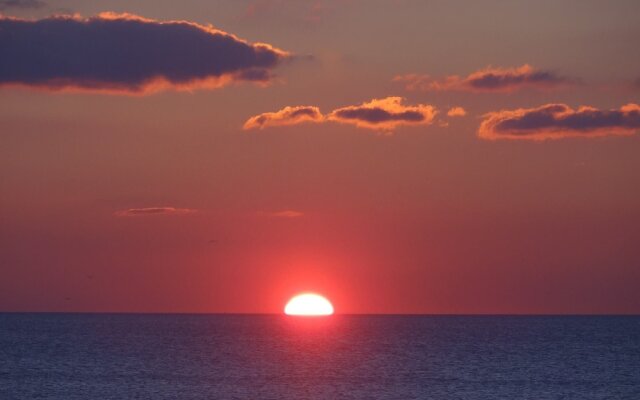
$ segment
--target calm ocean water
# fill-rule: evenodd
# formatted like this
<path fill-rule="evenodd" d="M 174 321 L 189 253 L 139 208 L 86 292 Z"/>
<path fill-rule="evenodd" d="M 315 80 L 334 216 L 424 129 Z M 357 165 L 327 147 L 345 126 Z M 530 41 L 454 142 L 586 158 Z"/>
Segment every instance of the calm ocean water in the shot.
<path fill-rule="evenodd" d="M 292 399 L 580 399 L 640 399 L 640 317 L 487 317 L 419 316 L 337 316 L 315 319 L 278 316 L 205 315 L 0 314 L 0 399 Z"/>

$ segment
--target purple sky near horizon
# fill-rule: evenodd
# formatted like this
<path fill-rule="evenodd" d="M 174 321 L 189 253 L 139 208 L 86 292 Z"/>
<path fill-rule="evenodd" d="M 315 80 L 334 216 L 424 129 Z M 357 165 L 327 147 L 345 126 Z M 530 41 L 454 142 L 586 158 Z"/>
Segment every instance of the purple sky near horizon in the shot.
<path fill-rule="evenodd" d="M 0 23 L 0 311 L 165 312 L 281 312 L 288 297 L 307 290 L 326 294 L 340 313 L 640 313 L 640 107 L 640 54 L 638 50 L 640 4 L 636 1 L 503 2 L 390 0 L 126 1 L 49 1 L 38 7 L 5 7 L 0 13 L 29 21 L 20 34 L 4 19 Z M 91 58 L 69 26 L 105 11 L 138 15 L 151 21 L 109 20 L 84 21 L 92 39 Z M 211 33 L 179 25 L 173 31 L 159 21 L 185 21 L 211 26 L 240 38 L 220 43 Z M 117 57 L 119 49 L 150 49 L 160 35 L 174 46 L 159 47 L 163 57 Z M 78 13 L 42 35 L 34 21 L 59 13 Z M 318 107 L 312 121 L 280 110 L 298 106 Z M 65 50 L 44 57 L 34 38 Z M 224 72 L 192 81 L 224 59 Z M 479 137 L 480 124 L 494 117 L 489 137 Z M 262 115 L 269 122 L 246 129 L 248 119 Z M 463 107 L 465 116 L 446 116 L 451 107 Z M 132 39 L 129 43 L 115 41 L 118 35 Z M 97 66 L 113 62 L 113 66 L 99 71 Z"/>

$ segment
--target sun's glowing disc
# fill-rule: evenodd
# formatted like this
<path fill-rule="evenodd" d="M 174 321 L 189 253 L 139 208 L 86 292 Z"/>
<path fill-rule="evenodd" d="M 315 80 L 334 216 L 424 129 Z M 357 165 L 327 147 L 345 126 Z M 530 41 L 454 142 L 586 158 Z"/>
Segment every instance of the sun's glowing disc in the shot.
<path fill-rule="evenodd" d="M 332 305 L 325 297 L 311 293 L 305 293 L 293 297 L 286 305 L 284 311 L 285 314 L 295 316 L 324 316 L 331 315 L 335 312 Z"/>

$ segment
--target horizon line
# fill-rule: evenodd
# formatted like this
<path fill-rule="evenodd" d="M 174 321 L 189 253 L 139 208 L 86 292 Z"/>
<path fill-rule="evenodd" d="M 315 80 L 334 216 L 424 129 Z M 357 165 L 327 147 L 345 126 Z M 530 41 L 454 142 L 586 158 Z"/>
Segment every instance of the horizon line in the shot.
<path fill-rule="evenodd" d="M 119 311 L 10 311 L 0 310 L 0 314 L 56 314 L 79 315 L 155 315 L 177 316 L 179 315 L 190 316 L 276 316 L 293 317 L 312 318 L 338 316 L 352 316 L 356 317 L 363 316 L 402 316 L 409 317 L 413 316 L 434 317 L 614 317 L 618 316 L 631 317 L 640 317 L 640 313 L 335 313 L 331 315 L 321 316 L 289 316 L 281 312 L 266 313 L 256 312 L 157 312 Z"/>

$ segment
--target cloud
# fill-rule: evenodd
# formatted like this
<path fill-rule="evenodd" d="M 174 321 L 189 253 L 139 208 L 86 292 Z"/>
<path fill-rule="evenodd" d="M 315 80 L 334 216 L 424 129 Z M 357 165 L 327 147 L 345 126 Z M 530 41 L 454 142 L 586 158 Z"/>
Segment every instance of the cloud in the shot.
<path fill-rule="evenodd" d="M 433 79 L 427 75 L 410 74 L 397 76 L 392 80 L 405 83 L 406 90 L 435 91 L 459 91 L 482 92 L 511 92 L 525 88 L 548 89 L 574 84 L 575 80 L 560 76 L 551 71 L 537 69 L 526 64 L 519 67 L 511 68 L 497 68 L 489 67 L 472 73 L 465 77 L 453 75 L 440 79 Z"/>
<path fill-rule="evenodd" d="M 146 216 L 177 215 L 181 215 L 192 214 L 198 211 L 194 209 L 183 208 L 165 207 L 149 207 L 147 208 L 135 208 L 124 210 L 116 211 L 113 216 L 120 217 L 137 217 Z"/>
<path fill-rule="evenodd" d="M 38 0 L 0 0 L 0 10 L 4 10 L 12 8 L 25 9 L 36 9 L 45 7 L 46 3 L 42 1 Z"/>
<path fill-rule="evenodd" d="M 453 107 L 449 109 L 447 113 L 447 116 L 452 117 L 462 117 L 466 115 L 467 114 L 466 110 L 462 107 Z"/>
<path fill-rule="evenodd" d="M 404 125 L 428 125 L 432 123 L 437 112 L 433 106 L 420 104 L 412 106 L 404 105 L 404 99 L 400 97 L 389 97 L 381 99 L 374 99 L 356 106 L 349 106 L 337 109 L 328 114 L 327 119 L 333 121 L 341 123 L 352 124 L 358 127 L 386 131 L 389 133 L 399 126 Z"/>
<path fill-rule="evenodd" d="M 233 35 L 212 27 L 185 21 L 157 21 L 129 14 L 102 13 L 95 17 L 58 16 L 37 20 L 28 20 L 0 17 L 0 85 L 28 86 L 52 90 L 72 90 L 132 94 L 144 94 L 166 89 L 183 90 L 219 87 L 232 82 L 247 81 L 266 83 L 272 80 L 272 70 L 291 56 L 286 52 L 264 43 L 249 43 Z"/>
<path fill-rule="evenodd" d="M 575 110 L 564 104 L 548 104 L 535 108 L 497 111 L 485 115 L 478 132 L 480 138 L 491 140 L 504 139 L 544 140 L 549 139 L 558 139 L 570 137 L 596 137 L 616 135 L 631 135 L 640 129 L 640 104 L 627 104 L 619 109 L 607 110 L 601 110 L 591 107 L 581 107 Z"/>
<path fill-rule="evenodd" d="M 405 105 L 403 97 L 388 97 L 381 99 L 376 99 L 354 106 L 349 106 L 337 109 L 326 115 L 322 114 L 317 106 L 288 106 L 276 112 L 263 113 L 249 118 L 243 126 L 244 130 L 257 128 L 261 129 L 270 126 L 294 125 L 304 122 L 313 122 L 317 123 L 332 122 L 351 124 L 363 128 L 383 131 L 389 134 L 400 125 L 427 125 L 432 124 L 438 112 L 434 106 L 421 104 L 413 105 Z"/>
<path fill-rule="evenodd" d="M 283 210 L 281 211 L 272 211 L 268 212 L 264 211 L 258 212 L 258 215 L 261 216 L 273 218 L 298 218 L 304 216 L 304 213 L 299 211 L 291 210 Z"/>
<path fill-rule="evenodd" d="M 242 128 L 246 130 L 257 128 L 261 129 L 272 126 L 280 126 L 293 125 L 305 122 L 321 122 L 325 119 L 318 107 L 310 106 L 288 106 L 278 111 L 263 113 L 252 117 L 247 120 Z"/>

